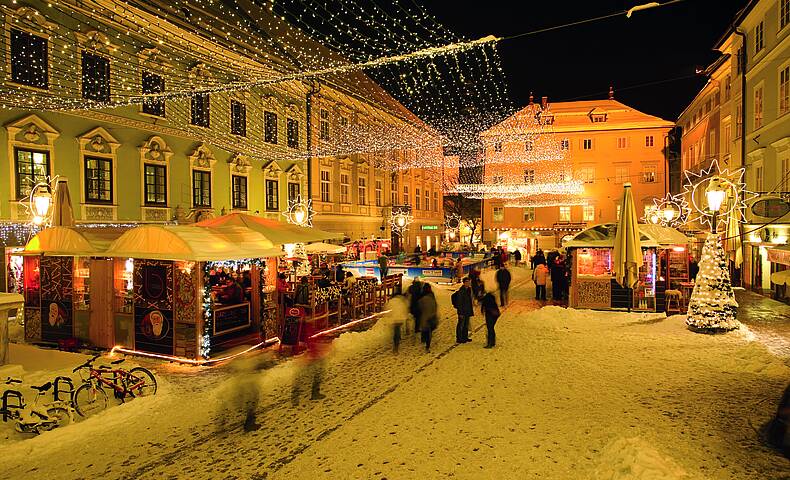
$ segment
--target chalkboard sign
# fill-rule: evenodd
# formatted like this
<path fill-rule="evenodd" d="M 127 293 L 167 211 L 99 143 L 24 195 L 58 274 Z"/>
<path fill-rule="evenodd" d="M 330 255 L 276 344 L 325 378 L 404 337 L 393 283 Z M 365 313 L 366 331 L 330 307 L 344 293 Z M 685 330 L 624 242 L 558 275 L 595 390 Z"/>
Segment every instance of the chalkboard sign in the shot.
<path fill-rule="evenodd" d="M 219 307 L 214 310 L 214 314 L 213 325 L 214 335 L 220 335 L 246 328 L 250 325 L 250 303 L 241 304 L 227 307 Z"/>
<path fill-rule="evenodd" d="M 759 216 L 769 218 L 778 218 L 790 213 L 790 204 L 780 198 L 764 198 L 766 199 L 761 199 L 753 203 L 751 209 L 753 214 Z"/>

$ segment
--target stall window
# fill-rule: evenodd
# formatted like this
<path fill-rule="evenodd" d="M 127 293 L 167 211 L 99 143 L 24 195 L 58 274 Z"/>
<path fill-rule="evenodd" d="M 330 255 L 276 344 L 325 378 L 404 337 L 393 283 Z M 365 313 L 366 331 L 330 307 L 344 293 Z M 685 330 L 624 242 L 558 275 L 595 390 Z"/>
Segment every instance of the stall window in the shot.
<path fill-rule="evenodd" d="M 108 158 L 89 157 L 85 157 L 85 168 L 84 172 L 85 184 L 85 200 L 89 203 L 112 203 L 113 199 L 113 194 L 112 185 L 113 181 L 112 174 L 112 160 Z"/>
<path fill-rule="evenodd" d="M 266 210 L 275 211 L 279 210 L 279 204 L 278 181 L 276 180 L 266 180 Z"/>
<path fill-rule="evenodd" d="M 21 200 L 29 196 L 34 186 L 39 183 L 45 183 L 50 175 L 49 156 L 49 151 L 38 151 L 20 148 L 15 148 L 15 166 L 16 194 L 17 200 Z"/>
<path fill-rule="evenodd" d="M 113 266 L 113 280 L 115 297 L 114 311 L 118 313 L 130 314 L 134 314 L 134 306 L 133 283 L 134 259 L 115 258 Z"/>
<path fill-rule="evenodd" d="M 277 115 L 275 112 L 265 111 L 264 114 L 264 141 L 271 144 L 278 144 L 278 134 Z"/>
<path fill-rule="evenodd" d="M 560 206 L 559 209 L 559 221 L 562 222 L 570 222 L 571 218 L 571 207 L 569 206 Z"/>
<path fill-rule="evenodd" d="M 197 126 L 208 128 L 210 127 L 210 96 L 206 93 L 196 93 L 191 96 L 191 124 Z"/>
<path fill-rule="evenodd" d="M 192 175 L 193 203 L 193 207 L 211 207 L 211 171 L 193 170 Z"/>
<path fill-rule="evenodd" d="M 144 71 L 142 74 L 142 94 L 149 94 L 164 93 L 165 87 L 164 77 L 150 72 Z M 142 111 L 143 113 L 160 117 L 165 117 L 165 102 L 164 98 L 158 97 L 145 98 L 142 104 Z"/>
<path fill-rule="evenodd" d="M 245 104 L 235 100 L 231 100 L 231 133 L 235 135 L 246 136 L 246 106 Z"/>
<path fill-rule="evenodd" d="M 611 249 L 605 248 L 584 248 L 577 251 L 577 273 L 580 275 L 595 275 L 610 276 L 612 267 L 611 253 Z"/>
<path fill-rule="evenodd" d="M 493 213 L 492 218 L 493 222 L 500 222 L 500 223 L 504 221 L 504 207 L 500 206 L 494 206 L 493 209 Z"/>
<path fill-rule="evenodd" d="M 48 39 L 13 28 L 11 28 L 11 81 L 15 83 L 41 89 L 48 89 Z"/>
<path fill-rule="evenodd" d="M 165 206 L 167 202 L 166 166 L 162 165 L 150 164 L 144 164 L 145 180 L 145 204 L 153 206 Z"/>
<path fill-rule="evenodd" d="M 75 310 L 90 310 L 90 262 L 89 258 L 81 257 L 74 257 L 73 287 L 72 291 Z"/>
<path fill-rule="evenodd" d="M 247 200 L 247 176 L 232 175 L 232 208 L 246 210 L 248 205 Z"/>
<path fill-rule="evenodd" d="M 81 63 L 82 98 L 103 102 L 108 102 L 110 99 L 110 66 L 109 59 L 103 57 L 83 50 L 82 54 Z"/>

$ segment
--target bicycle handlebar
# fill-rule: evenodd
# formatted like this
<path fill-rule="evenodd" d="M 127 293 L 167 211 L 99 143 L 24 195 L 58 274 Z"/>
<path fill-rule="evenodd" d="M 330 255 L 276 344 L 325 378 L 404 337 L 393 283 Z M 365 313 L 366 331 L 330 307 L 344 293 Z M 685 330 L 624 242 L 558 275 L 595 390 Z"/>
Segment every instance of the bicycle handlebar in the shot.
<path fill-rule="evenodd" d="M 73 372 L 76 372 L 81 369 L 91 367 L 95 360 L 101 356 L 101 354 L 97 354 L 89 359 L 85 363 L 78 366 L 73 369 Z"/>
<path fill-rule="evenodd" d="M 18 383 L 22 383 L 22 381 L 23 380 L 10 377 L 7 377 L 6 381 L 5 379 L 5 384 L 9 385 L 11 384 Z"/>

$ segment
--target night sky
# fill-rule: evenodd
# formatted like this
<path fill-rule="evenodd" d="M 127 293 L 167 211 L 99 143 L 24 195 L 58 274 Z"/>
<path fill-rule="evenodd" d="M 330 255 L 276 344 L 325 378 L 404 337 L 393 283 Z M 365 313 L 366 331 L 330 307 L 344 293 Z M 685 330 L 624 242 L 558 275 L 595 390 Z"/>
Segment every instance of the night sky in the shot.
<path fill-rule="evenodd" d="M 681 3 L 634 13 L 631 18 L 619 17 L 501 42 L 498 48 L 513 101 L 518 105 L 527 104 L 530 90 L 538 98 L 545 95 L 552 101 L 605 98 L 610 84 L 615 87 L 615 98 L 645 112 L 674 121 L 704 83 L 704 77 L 695 74 L 696 67 L 705 67 L 718 56 L 712 49 L 717 40 L 723 35 L 737 12 L 746 4 L 746 0 L 687 0 Z M 502 37 L 617 12 L 645 2 L 638 0 L 631 2 L 594 0 L 582 1 L 486 1 L 476 8 L 461 7 L 457 0 L 431 0 L 420 3 L 449 29 L 470 39 L 492 34 Z"/>

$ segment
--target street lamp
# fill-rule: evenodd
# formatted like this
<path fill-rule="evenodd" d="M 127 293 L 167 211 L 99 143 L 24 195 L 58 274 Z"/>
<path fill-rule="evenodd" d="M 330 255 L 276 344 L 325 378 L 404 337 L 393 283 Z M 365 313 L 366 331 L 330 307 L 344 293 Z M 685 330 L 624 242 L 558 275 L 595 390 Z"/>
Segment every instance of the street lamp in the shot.
<path fill-rule="evenodd" d="M 303 225 L 307 216 L 306 208 L 302 205 L 299 205 L 293 209 L 293 217 L 296 225 Z"/>
<path fill-rule="evenodd" d="M 52 196 L 49 190 L 49 186 L 45 184 L 36 185 L 36 187 L 31 195 L 31 201 L 33 209 L 33 223 L 37 225 L 41 225 L 47 220 L 52 202 Z"/>
<path fill-rule="evenodd" d="M 676 211 L 670 206 L 666 206 L 663 211 L 663 216 L 665 220 L 668 224 L 674 219 Z"/>
<path fill-rule="evenodd" d="M 712 214 L 712 232 L 717 234 L 718 226 L 717 215 L 724 201 L 727 192 L 724 187 L 723 183 L 719 177 L 713 177 L 706 188 L 705 192 L 708 208 Z"/>

